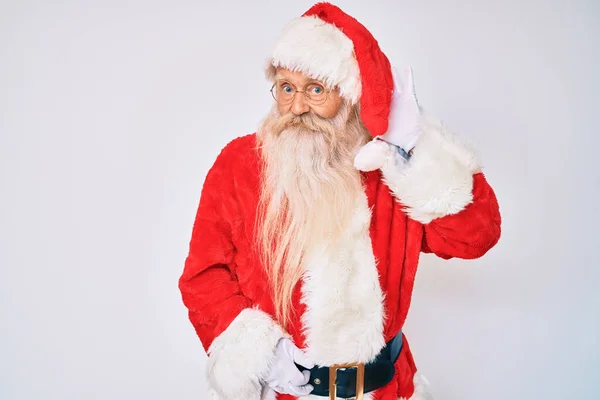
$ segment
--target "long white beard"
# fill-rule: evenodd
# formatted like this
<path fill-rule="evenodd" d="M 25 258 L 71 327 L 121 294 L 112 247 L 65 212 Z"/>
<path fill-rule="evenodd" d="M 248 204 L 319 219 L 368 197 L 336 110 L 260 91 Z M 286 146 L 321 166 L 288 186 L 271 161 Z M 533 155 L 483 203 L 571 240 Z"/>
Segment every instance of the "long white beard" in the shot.
<path fill-rule="evenodd" d="M 353 166 L 353 160 L 357 151 L 369 139 L 369 134 L 361 123 L 356 108 L 344 104 L 336 117 L 329 121 L 307 114 L 299 118 L 288 115 L 280 116 L 275 107 L 261 126 L 258 135 L 263 162 L 263 176 L 257 225 L 260 254 L 272 284 L 276 309 L 282 322 L 286 322 L 293 288 L 302 275 L 303 256 L 316 247 L 335 246 L 336 239 L 347 226 L 355 210 L 359 196 L 363 189 L 360 174 Z"/>

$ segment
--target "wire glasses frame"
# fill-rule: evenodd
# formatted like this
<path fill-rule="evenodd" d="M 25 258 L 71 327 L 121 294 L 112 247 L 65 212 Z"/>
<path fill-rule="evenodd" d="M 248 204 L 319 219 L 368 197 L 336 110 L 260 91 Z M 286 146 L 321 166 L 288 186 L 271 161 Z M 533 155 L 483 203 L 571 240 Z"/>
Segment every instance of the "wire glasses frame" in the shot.
<path fill-rule="evenodd" d="M 284 93 L 278 93 L 279 88 L 278 83 L 274 83 L 270 90 L 273 98 L 281 105 L 287 105 L 293 102 L 296 93 L 303 93 L 308 103 L 314 105 L 320 105 L 325 103 L 333 89 L 326 89 L 322 85 L 314 83 L 309 84 L 304 90 L 297 90 L 296 88 L 289 84 L 283 86 L 288 87 L 293 91 Z M 313 89 L 320 89 L 322 93 L 313 93 Z"/>

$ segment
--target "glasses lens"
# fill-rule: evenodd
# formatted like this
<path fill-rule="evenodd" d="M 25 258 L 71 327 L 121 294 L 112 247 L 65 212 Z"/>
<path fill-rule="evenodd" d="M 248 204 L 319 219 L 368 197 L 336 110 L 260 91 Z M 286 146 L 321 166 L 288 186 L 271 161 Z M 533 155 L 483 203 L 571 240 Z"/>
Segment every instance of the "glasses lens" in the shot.
<path fill-rule="evenodd" d="M 289 103 L 294 99 L 295 89 L 288 84 L 279 84 L 275 86 L 274 91 L 275 99 L 280 103 L 285 104 Z"/>
<path fill-rule="evenodd" d="M 322 85 L 316 84 L 310 84 L 306 89 L 305 93 L 308 100 L 309 101 L 314 104 L 321 104 L 325 102 L 327 98 L 327 93 L 325 89 Z"/>

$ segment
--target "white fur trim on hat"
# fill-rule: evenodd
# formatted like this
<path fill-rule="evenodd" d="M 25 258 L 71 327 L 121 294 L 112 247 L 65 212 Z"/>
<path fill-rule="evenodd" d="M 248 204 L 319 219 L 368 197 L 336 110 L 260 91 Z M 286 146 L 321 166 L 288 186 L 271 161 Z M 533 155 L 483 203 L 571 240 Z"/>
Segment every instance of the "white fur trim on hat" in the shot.
<path fill-rule="evenodd" d="M 339 29 L 332 24 L 327 23 L 315 16 L 302 16 L 294 19 L 284 28 L 276 42 L 269 64 L 275 67 L 281 67 L 295 71 L 299 71 L 324 82 L 328 87 L 339 87 L 340 95 L 348 99 L 354 104 L 358 102 L 362 88 L 359 67 L 354 54 L 354 46 L 352 41 Z"/>

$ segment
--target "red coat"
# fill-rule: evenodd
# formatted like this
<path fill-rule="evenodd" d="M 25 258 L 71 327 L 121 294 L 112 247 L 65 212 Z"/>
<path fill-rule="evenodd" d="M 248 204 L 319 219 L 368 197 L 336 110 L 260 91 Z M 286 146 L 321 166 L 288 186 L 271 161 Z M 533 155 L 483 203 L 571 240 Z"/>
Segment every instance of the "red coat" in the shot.
<path fill-rule="evenodd" d="M 468 259 L 480 257 L 496 244 L 500 236 L 500 213 L 494 192 L 479 169 L 471 152 L 451 139 L 441 126 L 433 124 L 415 149 L 410 168 L 403 171 L 393 170 L 391 165 L 372 172 L 361 172 L 365 188 L 364 208 L 357 211 L 355 231 L 348 234 L 348 255 L 314 255 L 316 268 L 307 272 L 311 280 L 298 283 L 294 298 L 295 317 L 290 325 L 282 328 L 273 320 L 274 310 L 264 270 L 251 246 L 254 240 L 252 236 L 261 179 L 255 134 L 235 139 L 224 148 L 206 177 L 192 234 L 189 253 L 180 282 L 180 289 L 192 323 L 209 357 L 207 372 L 213 396 L 220 399 L 261 399 L 261 377 L 266 370 L 277 340 L 286 333 L 320 365 L 339 362 L 367 362 L 402 328 L 408 313 L 420 252 L 433 253 L 445 259 L 454 257 Z M 421 389 L 415 387 L 416 366 L 405 336 L 403 350 L 396 364 L 396 377 L 387 386 L 365 397 L 386 400 L 418 397 Z M 294 399 L 280 394 L 279 399 Z"/>

